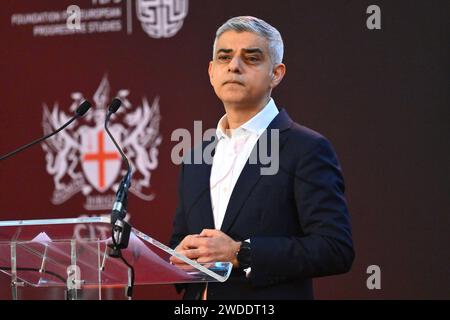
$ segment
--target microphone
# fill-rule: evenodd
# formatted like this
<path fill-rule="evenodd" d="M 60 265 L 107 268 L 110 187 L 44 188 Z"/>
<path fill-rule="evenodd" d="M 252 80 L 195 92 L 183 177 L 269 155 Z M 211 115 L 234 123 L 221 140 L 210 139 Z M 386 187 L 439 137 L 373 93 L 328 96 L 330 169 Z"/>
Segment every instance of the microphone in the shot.
<path fill-rule="evenodd" d="M 51 137 L 59 132 L 64 129 L 72 123 L 72 122 L 81 117 L 88 111 L 91 106 L 91 104 L 89 101 L 85 100 L 84 102 L 79 105 L 75 112 L 75 115 L 61 127 L 54 131 L 19 148 L 4 155 L 0 157 L 0 161 L 8 158 L 34 145 L 38 143 Z"/>
<path fill-rule="evenodd" d="M 123 220 L 125 217 L 127 212 L 128 198 L 128 190 L 131 184 L 131 167 L 126 156 L 112 135 L 108 128 L 108 123 L 112 115 L 118 110 L 122 103 L 118 98 L 112 100 L 109 106 L 104 125 L 105 129 L 121 156 L 127 167 L 127 172 L 126 174 L 120 183 L 116 195 L 111 214 L 111 222 L 114 226 L 112 239 L 114 244 L 114 251 L 118 252 L 117 249 L 126 248 L 128 244 L 131 226 Z"/>
<path fill-rule="evenodd" d="M 108 113 L 109 115 L 113 114 L 118 110 L 122 103 L 120 99 L 116 98 L 114 98 L 110 104 L 108 109 Z"/>

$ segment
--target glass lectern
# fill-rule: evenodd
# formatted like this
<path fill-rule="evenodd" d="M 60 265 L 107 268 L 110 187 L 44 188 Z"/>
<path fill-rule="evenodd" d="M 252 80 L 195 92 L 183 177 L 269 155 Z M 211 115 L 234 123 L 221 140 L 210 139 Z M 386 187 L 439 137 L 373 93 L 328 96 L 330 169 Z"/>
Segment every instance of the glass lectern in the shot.
<path fill-rule="evenodd" d="M 109 216 L 84 218 L 0 221 L 0 271 L 10 276 L 11 299 L 26 299 L 21 291 L 28 287 L 38 292 L 33 299 L 105 299 L 102 288 L 130 288 L 131 284 L 140 285 L 203 282 L 225 282 L 231 273 L 232 265 L 228 262 L 219 262 L 200 264 L 176 252 L 158 241 L 134 228 L 132 228 L 127 249 L 121 249 L 122 256 L 133 268 L 135 274 L 121 259 L 110 256 L 108 248 L 111 243 L 111 225 Z M 169 263 L 169 258 L 173 255 L 187 263 L 187 267 L 181 269 Z"/>

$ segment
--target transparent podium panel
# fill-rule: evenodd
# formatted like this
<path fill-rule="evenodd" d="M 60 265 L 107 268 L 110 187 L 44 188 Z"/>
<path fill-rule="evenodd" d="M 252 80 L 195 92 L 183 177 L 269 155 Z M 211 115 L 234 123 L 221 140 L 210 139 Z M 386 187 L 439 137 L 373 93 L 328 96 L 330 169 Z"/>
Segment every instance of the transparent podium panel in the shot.
<path fill-rule="evenodd" d="M 121 250 L 121 257 L 114 256 L 111 252 L 112 243 L 111 234 L 112 228 L 109 217 L 90 218 L 6 221 L 0 221 L 0 271 L 10 278 L 11 299 L 21 299 L 25 297 L 26 288 L 41 288 L 37 297 L 32 295 L 32 299 L 102 299 L 102 288 L 125 288 L 135 285 L 205 282 L 225 282 L 230 275 L 232 266 L 230 262 L 217 262 L 200 264 L 181 255 L 158 241 L 134 228 L 131 231 L 127 248 Z M 187 263 L 182 269 L 171 264 L 169 260 L 172 254 Z"/>
<path fill-rule="evenodd" d="M 102 288 L 102 275 L 99 269 L 100 265 L 100 254 L 99 241 L 95 239 L 91 240 L 44 240 L 39 238 L 28 241 L 0 242 L 0 270 L 11 277 L 12 299 L 19 299 L 21 289 L 26 287 L 55 288 L 60 288 L 60 298 L 77 299 L 82 297 L 80 288 Z M 42 300 L 51 297 L 57 290 L 40 290 Z M 93 298 L 98 299 L 98 292 L 94 292 Z"/>

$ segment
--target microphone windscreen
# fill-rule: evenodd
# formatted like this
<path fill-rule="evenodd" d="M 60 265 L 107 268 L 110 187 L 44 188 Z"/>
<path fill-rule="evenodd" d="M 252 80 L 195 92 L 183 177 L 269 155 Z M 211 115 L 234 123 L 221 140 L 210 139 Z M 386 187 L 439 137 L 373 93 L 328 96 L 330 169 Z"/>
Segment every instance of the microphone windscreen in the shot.
<path fill-rule="evenodd" d="M 114 113 L 118 110 L 122 103 L 118 98 L 114 98 L 111 102 L 109 106 L 109 113 Z"/>
<path fill-rule="evenodd" d="M 91 108 L 91 103 L 89 101 L 85 100 L 76 110 L 75 112 L 77 116 L 81 117 L 82 116 Z"/>

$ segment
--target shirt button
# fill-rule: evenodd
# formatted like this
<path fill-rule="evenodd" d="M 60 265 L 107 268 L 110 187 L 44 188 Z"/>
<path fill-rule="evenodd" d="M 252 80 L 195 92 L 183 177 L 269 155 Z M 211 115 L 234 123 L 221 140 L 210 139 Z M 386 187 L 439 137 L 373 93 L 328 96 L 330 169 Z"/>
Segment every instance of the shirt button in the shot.
<path fill-rule="evenodd" d="M 225 194 L 228 190 L 228 189 L 229 188 L 225 187 L 222 189 Z"/>

